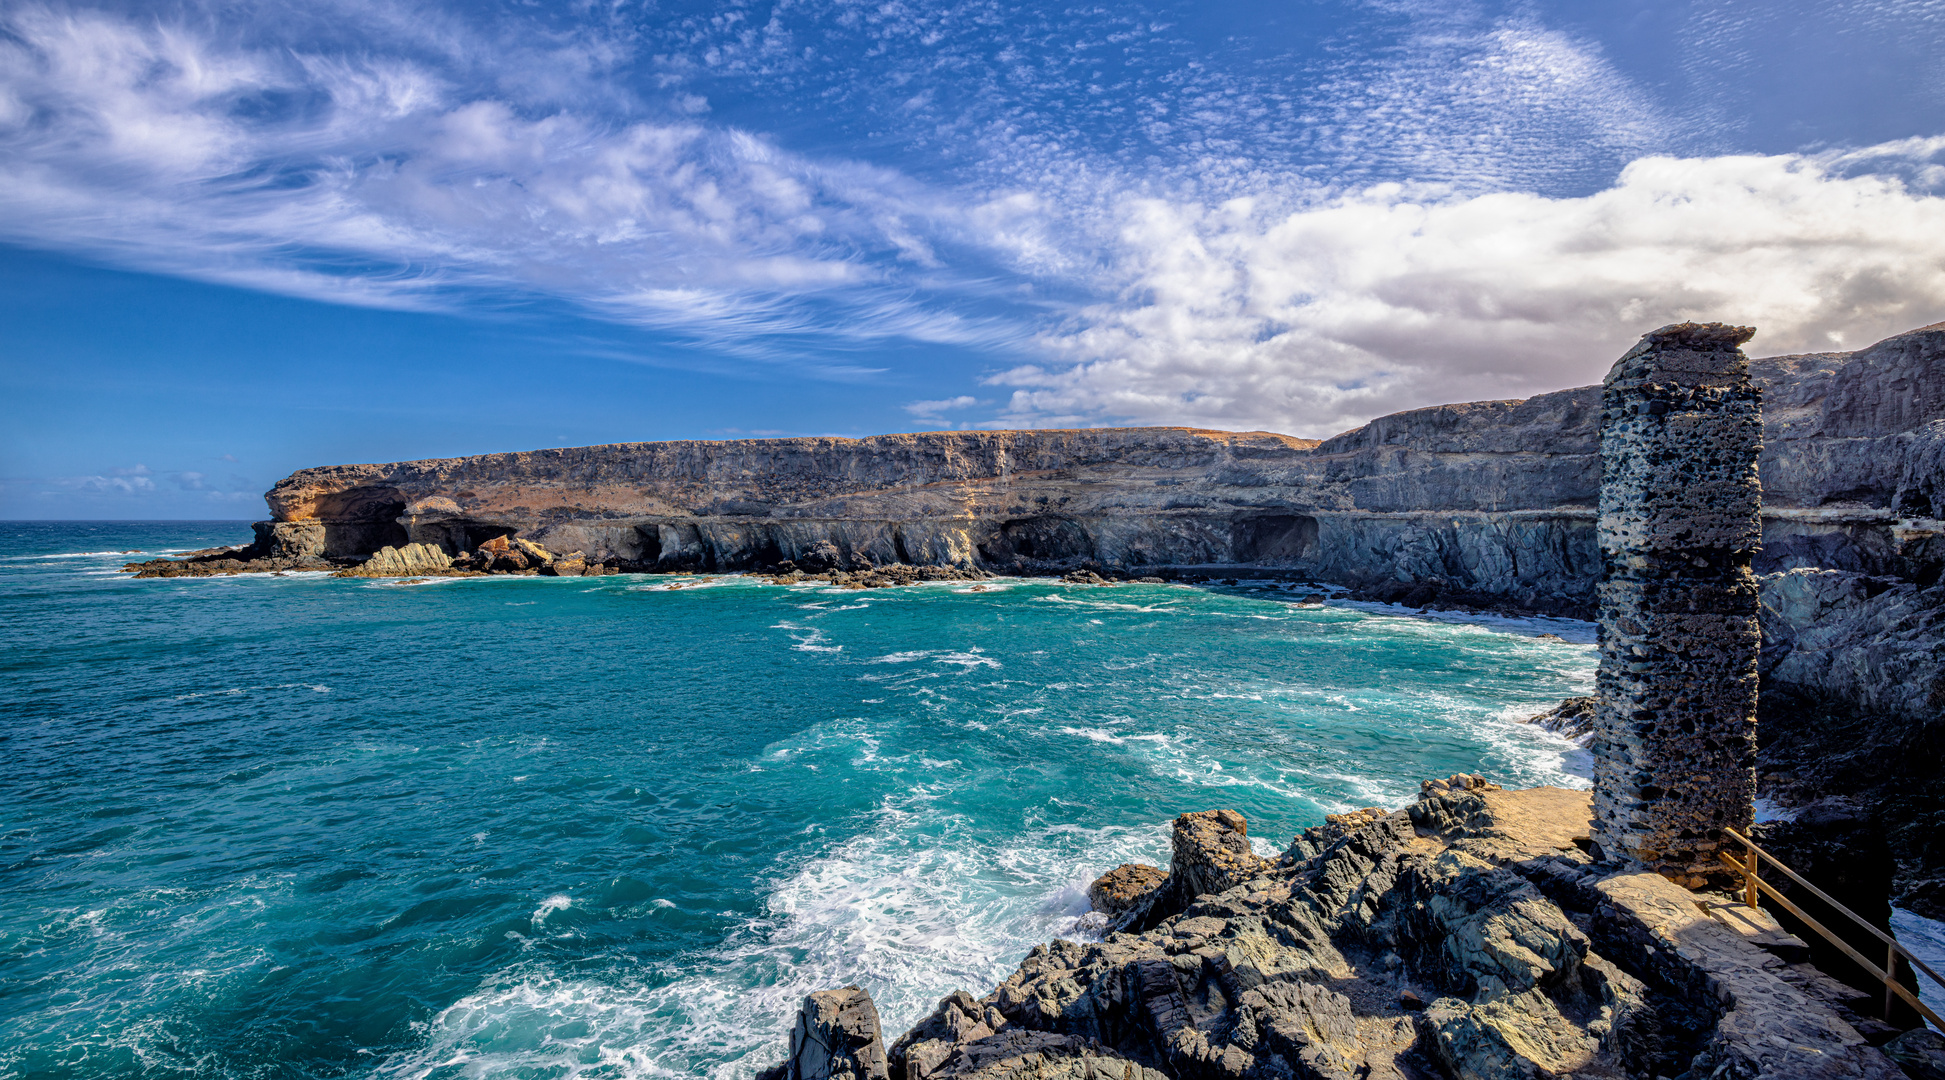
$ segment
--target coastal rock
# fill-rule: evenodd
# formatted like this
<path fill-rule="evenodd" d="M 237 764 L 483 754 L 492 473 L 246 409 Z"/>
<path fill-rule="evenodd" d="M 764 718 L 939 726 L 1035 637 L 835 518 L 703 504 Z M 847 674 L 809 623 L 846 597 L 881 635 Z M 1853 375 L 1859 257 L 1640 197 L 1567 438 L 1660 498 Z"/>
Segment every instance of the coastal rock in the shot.
<path fill-rule="evenodd" d="M 791 439 L 631 444 L 302 470 L 268 494 L 275 527 L 305 524 L 304 551 L 324 558 L 361 557 L 382 547 L 429 541 L 453 554 L 504 533 L 629 569 L 739 570 L 790 560 L 816 570 L 901 562 L 1063 573 L 1090 561 L 1106 568 L 1277 567 L 1299 576 L 1369 589 L 1427 589 L 1427 599 L 1587 614 L 1601 566 L 1592 531 L 1598 488 L 1599 387 L 1582 387 L 1519 401 L 1476 402 L 1395 413 L 1325 441 L 1172 428 L 930 433 L 861 439 Z M 1751 371 L 1773 402 L 1762 464 L 1768 501 L 1763 571 L 1811 565 L 1914 577 L 1943 554 L 1934 545 L 1897 555 L 1889 513 L 1930 515 L 1945 412 L 1932 388 L 1945 380 L 1945 327 L 1926 327 L 1856 352 L 1754 360 Z"/>
<path fill-rule="evenodd" d="M 385 577 L 442 576 L 453 568 L 452 561 L 443 550 L 428 544 L 409 544 L 400 549 L 385 546 L 359 566 L 340 572 L 340 576 L 355 577 Z"/>
<path fill-rule="evenodd" d="M 805 998 L 791 1033 L 789 1055 L 784 1063 L 759 1073 L 760 1080 L 889 1080 L 888 1062 L 877 1010 L 868 993 L 854 985 L 838 989 L 812 993 Z"/>
<path fill-rule="evenodd" d="M 1283 855 L 1284 863 L 1306 862 L 1342 838 L 1393 813 L 1378 807 L 1368 807 L 1340 814 L 1327 814 L 1323 825 L 1311 827 L 1298 835 Z"/>
<path fill-rule="evenodd" d="M 1419 1023 L 1435 1056 L 1453 1075 L 1473 1080 L 1536 1080 L 1540 1078 L 1577 1075 L 1585 1069 L 1598 1076 L 1599 1039 L 1566 1018 L 1545 994 L 1530 992 L 1491 999 L 1475 1004 L 1449 997 L 1436 1000 L 1420 1016 Z"/>
<path fill-rule="evenodd" d="M 1945 1080 L 1945 1036 L 1925 1028 L 1919 1028 L 1904 1033 L 1884 1044 L 1884 1051 L 1904 1072 L 1910 1080 Z"/>
<path fill-rule="evenodd" d="M 1471 791 L 1490 791 L 1501 790 L 1501 786 L 1477 774 L 1458 773 L 1446 778 L 1426 780 L 1421 782 L 1421 789 L 1418 798 L 1421 801 L 1447 794 Z"/>
<path fill-rule="evenodd" d="M 577 551 L 555 557 L 542 572 L 553 576 L 570 577 L 586 576 L 589 572 L 588 563 L 583 553 Z"/>
<path fill-rule="evenodd" d="M 1563 699 L 1559 705 L 1545 712 L 1527 718 L 1524 722 L 1531 724 L 1574 741 L 1583 746 L 1587 745 L 1593 731 L 1595 699 L 1591 696 L 1579 696 Z"/>
<path fill-rule="evenodd" d="M 1152 893 L 1164 886 L 1169 874 L 1157 867 L 1140 864 L 1128 863 L 1119 866 L 1094 881 L 1087 890 L 1092 910 L 1106 914 L 1111 918 L 1120 916 L 1132 908 L 1150 901 Z"/>
<path fill-rule="evenodd" d="M 1168 893 L 1157 902 L 1167 905 L 1167 914 L 1187 908 L 1201 895 L 1225 892 L 1266 872 L 1273 864 L 1253 853 L 1248 838 L 1246 820 L 1232 809 L 1185 813 L 1175 820 L 1172 830 L 1172 859 L 1166 887 Z"/>
<path fill-rule="evenodd" d="M 1588 793 L 1545 788 L 1514 792 L 1463 783 L 1428 792 L 1416 805 L 1434 819 L 1477 822 L 1440 836 L 1417 833 L 1402 812 L 1343 816 L 1341 834 L 1310 859 L 1283 862 L 1193 903 L 1142 932 L 1118 932 L 1097 943 L 1058 941 L 1035 947 L 1010 977 L 983 998 L 958 991 L 892 1045 L 891 1072 L 911 1080 L 945 1076 L 1177 1078 L 1181 1080 L 1316 1078 L 1727 1076 L 1791 1080 L 1830 1076 L 1894 1080 L 1896 1069 L 1818 998 L 1775 975 L 1782 963 L 1707 916 L 1682 889 L 1651 873 L 1597 865 L 1579 848 L 1592 816 Z M 1205 811 L 1180 829 L 1193 848 L 1235 854 L 1236 825 Z"/>
<path fill-rule="evenodd" d="M 1167 1080 L 1165 1075 L 1118 1056 L 1096 1042 L 1062 1034 L 1014 1029 L 955 1046 L 944 1062 L 923 1076 L 991 1080 Z"/>

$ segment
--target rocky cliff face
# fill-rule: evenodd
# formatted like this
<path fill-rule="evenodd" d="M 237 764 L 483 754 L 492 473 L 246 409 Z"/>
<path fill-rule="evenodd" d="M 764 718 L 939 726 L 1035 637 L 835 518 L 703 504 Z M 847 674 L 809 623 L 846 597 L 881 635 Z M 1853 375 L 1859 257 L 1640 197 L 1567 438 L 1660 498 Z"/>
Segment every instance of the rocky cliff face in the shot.
<path fill-rule="evenodd" d="M 1593 533 L 1599 486 L 1599 388 L 1586 386 L 1520 401 L 1475 402 L 1396 413 L 1321 443 L 1278 435 L 1164 428 L 904 434 L 856 440 L 825 438 L 627 444 L 300 470 L 267 493 L 272 513 L 257 546 L 274 557 L 356 558 L 418 541 L 458 554 L 496 536 L 516 535 L 623 570 L 741 570 L 801 558 L 822 543 L 834 546 L 841 564 L 904 562 L 1038 572 L 1060 569 L 1263 568 L 1366 588 L 1454 593 L 1478 602 L 1589 615 L 1601 564 Z M 1765 395 L 1765 546 L 1757 571 L 1812 567 L 1932 582 L 1945 559 L 1935 519 L 1945 512 L 1945 323 L 1850 353 L 1771 358 L 1751 364 Z"/>

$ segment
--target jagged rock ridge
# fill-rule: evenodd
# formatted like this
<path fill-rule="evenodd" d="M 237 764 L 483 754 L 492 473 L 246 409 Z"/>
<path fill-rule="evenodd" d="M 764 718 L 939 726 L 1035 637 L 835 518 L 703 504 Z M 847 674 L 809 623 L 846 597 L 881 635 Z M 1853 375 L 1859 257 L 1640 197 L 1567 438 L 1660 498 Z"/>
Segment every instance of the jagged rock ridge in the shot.
<path fill-rule="evenodd" d="M 958 990 L 885 1053 L 892 1080 L 1013 1080 L 1295 1078 L 1306 1080 L 1679 1076 L 1898 1078 L 1899 1070 L 1845 1019 L 1860 996 L 1775 951 L 1803 947 L 1754 912 L 1713 920 L 1690 894 L 1650 870 L 1595 864 L 1584 851 L 1591 808 L 1587 794 L 1550 787 L 1512 793 L 1464 776 L 1433 786 L 1407 811 L 1351 814 L 1296 839 L 1290 854 L 1217 893 L 1202 893 L 1143 932 L 1113 932 L 1100 942 L 1058 941 L 1035 948 L 1014 974 L 983 998 Z M 1202 814 L 1177 819 L 1175 885 L 1156 889 L 1164 897 L 1229 857 L 1225 838 Z"/>

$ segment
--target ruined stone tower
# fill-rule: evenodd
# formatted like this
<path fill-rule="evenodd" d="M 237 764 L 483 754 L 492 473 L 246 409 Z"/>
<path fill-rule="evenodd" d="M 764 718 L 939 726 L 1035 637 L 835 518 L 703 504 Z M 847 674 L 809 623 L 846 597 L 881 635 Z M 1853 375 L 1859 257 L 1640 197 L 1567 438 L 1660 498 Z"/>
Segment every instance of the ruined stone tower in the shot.
<path fill-rule="evenodd" d="M 1757 589 L 1749 566 L 1762 537 L 1757 459 L 1761 436 L 1760 392 L 1750 381 L 1740 345 L 1755 332 L 1751 327 L 1683 323 L 1650 332 L 1616 364 L 1604 382 L 1599 535 L 1605 570 L 1599 589 L 1600 660 L 1596 717 L 1593 838 L 1608 856 L 1629 855 L 1692 887 L 1722 868 L 1715 857 L 1722 826 L 1746 830 L 1752 818 L 1759 634 Z"/>

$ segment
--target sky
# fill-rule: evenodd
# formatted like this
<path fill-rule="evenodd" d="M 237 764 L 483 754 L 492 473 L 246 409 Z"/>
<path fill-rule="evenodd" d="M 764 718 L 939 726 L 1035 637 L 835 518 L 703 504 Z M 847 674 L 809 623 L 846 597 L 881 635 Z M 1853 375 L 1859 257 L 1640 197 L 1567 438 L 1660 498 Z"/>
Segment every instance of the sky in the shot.
<path fill-rule="evenodd" d="M 262 491 L 297 467 L 626 441 L 931 430 L 1166 424 L 1325 437 L 1400 408 L 1530 394 L 1595 382 L 1642 332 L 1685 318 L 1755 324 L 1751 355 L 1852 349 L 1945 315 L 1945 0 L 1490 2 L 1400 0 L 1027 4 L 974 0 L 138 2 L 0 2 L 0 518 L 249 518 L 263 515 Z"/>

